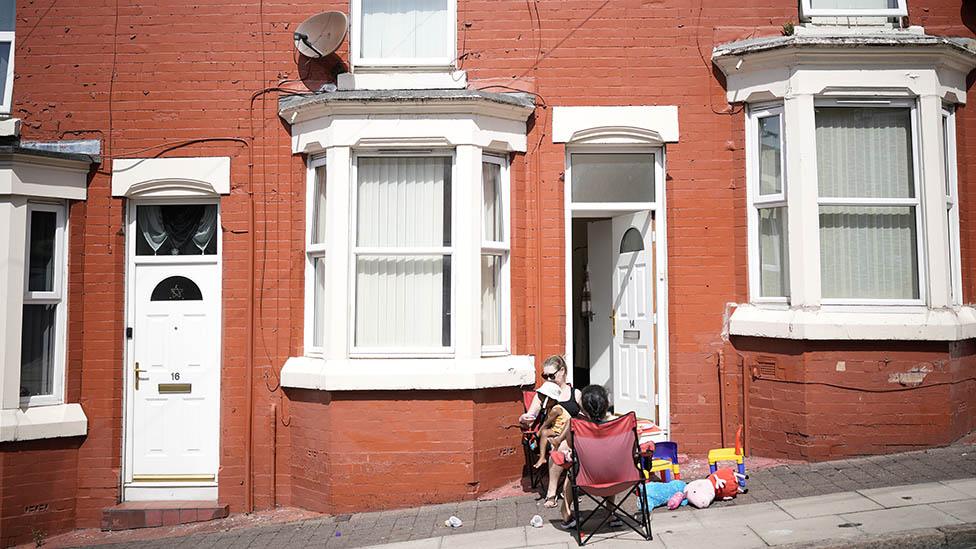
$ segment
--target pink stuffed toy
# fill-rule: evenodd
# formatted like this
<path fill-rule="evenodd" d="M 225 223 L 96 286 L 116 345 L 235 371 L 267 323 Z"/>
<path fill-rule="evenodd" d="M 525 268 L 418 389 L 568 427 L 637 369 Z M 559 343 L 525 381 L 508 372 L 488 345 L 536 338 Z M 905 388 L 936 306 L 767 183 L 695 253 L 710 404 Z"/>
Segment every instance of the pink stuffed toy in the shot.
<path fill-rule="evenodd" d="M 686 486 L 685 495 L 691 505 L 701 509 L 706 508 L 716 499 L 731 500 L 739 493 L 746 493 L 745 489 L 741 488 L 738 483 L 741 478 L 749 478 L 745 475 L 742 475 L 731 468 L 724 468 L 717 471 L 705 479 L 696 480 L 691 482 Z"/>

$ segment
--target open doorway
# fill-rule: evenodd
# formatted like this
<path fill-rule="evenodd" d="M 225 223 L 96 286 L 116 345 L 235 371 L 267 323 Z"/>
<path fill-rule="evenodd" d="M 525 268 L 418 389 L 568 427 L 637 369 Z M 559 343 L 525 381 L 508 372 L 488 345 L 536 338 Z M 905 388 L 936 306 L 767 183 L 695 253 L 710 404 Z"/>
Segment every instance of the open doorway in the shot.
<path fill-rule="evenodd" d="M 663 162 L 659 151 L 648 152 L 594 153 L 572 151 L 568 158 L 567 197 L 567 313 L 567 357 L 572 363 L 574 385 L 601 384 L 611 394 L 614 413 L 635 412 L 639 418 L 652 420 L 666 433 L 668 429 L 666 327 L 658 319 L 666 319 L 666 276 L 664 241 L 656 236 L 663 233 L 662 195 Z"/>

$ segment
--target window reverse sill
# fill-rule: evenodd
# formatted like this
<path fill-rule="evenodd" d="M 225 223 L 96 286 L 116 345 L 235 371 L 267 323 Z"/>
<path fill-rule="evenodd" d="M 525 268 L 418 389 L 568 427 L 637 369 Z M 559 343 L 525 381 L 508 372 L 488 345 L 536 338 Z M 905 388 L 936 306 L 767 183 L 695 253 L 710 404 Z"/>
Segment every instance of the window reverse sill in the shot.
<path fill-rule="evenodd" d="M 900 340 L 923 341 L 957 341 L 976 337 L 976 308 L 966 306 L 949 309 L 930 309 L 919 311 L 847 311 L 780 309 L 765 308 L 752 305 L 740 305 L 734 310 L 729 322 L 730 335 L 803 340 Z"/>
<path fill-rule="evenodd" d="M 281 372 L 281 383 L 283 387 L 336 391 L 369 390 L 455 390 L 518 386 L 535 383 L 535 361 L 533 356 L 505 356 L 501 357 L 462 359 L 352 359 L 331 360 L 315 357 L 292 357 L 287 360 Z"/>
<path fill-rule="evenodd" d="M 48 406 L 37 406 L 21 409 L 0 410 L 0 442 L 23 441 L 87 435 L 87 418 L 80 404 L 71 403 Z"/>
<path fill-rule="evenodd" d="M 446 67 L 430 69 L 383 67 L 365 69 L 357 67 L 357 72 L 339 74 L 337 80 L 337 86 L 339 90 L 386 90 L 409 89 L 465 89 L 467 85 L 466 71 Z"/>

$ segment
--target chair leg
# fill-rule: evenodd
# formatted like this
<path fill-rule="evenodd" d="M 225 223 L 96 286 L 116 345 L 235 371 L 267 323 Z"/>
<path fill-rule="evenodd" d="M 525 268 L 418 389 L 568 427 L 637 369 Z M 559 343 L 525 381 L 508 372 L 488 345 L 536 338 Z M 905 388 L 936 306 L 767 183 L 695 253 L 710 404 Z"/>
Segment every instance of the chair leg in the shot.
<path fill-rule="evenodd" d="M 575 518 L 576 522 L 574 535 L 579 546 L 583 545 L 581 537 L 581 530 L 582 522 L 579 510 L 579 500 L 578 489 L 574 482 L 571 483 L 572 507 L 572 514 L 570 518 Z"/>

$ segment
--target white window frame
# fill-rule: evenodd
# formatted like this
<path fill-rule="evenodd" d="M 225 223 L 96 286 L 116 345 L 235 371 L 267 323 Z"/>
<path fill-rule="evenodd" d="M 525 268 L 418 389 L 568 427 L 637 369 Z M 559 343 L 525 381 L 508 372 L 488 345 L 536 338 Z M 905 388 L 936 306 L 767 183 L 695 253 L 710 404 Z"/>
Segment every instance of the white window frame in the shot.
<path fill-rule="evenodd" d="M 807 19 L 814 17 L 902 17 L 908 15 L 907 6 L 907 0 L 897 0 L 897 7 L 893 8 L 875 9 L 811 8 L 811 0 L 801 0 L 801 19 Z"/>
<path fill-rule="evenodd" d="M 457 190 L 458 176 L 457 158 L 454 149 L 437 150 L 373 151 L 355 151 L 352 156 L 352 165 L 349 184 L 349 219 L 350 251 L 348 261 L 349 291 L 347 304 L 348 314 L 348 348 L 350 358 L 438 358 L 454 356 L 457 339 L 457 290 L 457 275 L 454 263 L 458 236 Z M 451 345 L 444 347 L 420 347 L 404 349 L 389 347 L 368 347 L 356 345 L 356 311 L 357 279 L 356 274 L 357 258 L 361 255 L 450 255 L 452 260 L 451 285 L 451 310 L 450 315 Z M 360 158 L 381 158 L 404 157 L 410 158 L 427 157 L 449 158 L 451 162 L 451 246 L 405 247 L 363 247 L 358 245 L 357 225 L 358 197 L 358 168 Z M 463 182 L 470 185 L 475 182 Z M 480 304 L 477 310 L 480 316 Z"/>
<path fill-rule="evenodd" d="M 410 67 L 435 68 L 452 68 L 456 65 L 457 49 L 457 0 L 447 0 L 447 12 L 448 28 L 444 31 L 449 33 L 446 43 L 448 50 L 447 55 L 440 57 L 418 58 L 366 58 L 361 55 L 362 43 L 362 25 L 363 19 L 362 0 L 351 0 L 350 14 L 351 12 L 350 53 L 353 67 L 368 68 L 387 68 Z"/>
<path fill-rule="evenodd" d="M 962 306 L 960 230 L 958 191 L 958 164 L 956 143 L 955 106 L 943 105 L 942 112 L 942 130 L 945 164 L 945 179 L 948 241 L 949 245 L 949 302 L 951 306 Z"/>
<path fill-rule="evenodd" d="M 747 117 L 746 138 L 748 142 L 746 160 L 748 186 L 747 201 L 748 217 L 747 224 L 749 264 L 749 282 L 750 300 L 754 303 L 779 304 L 786 305 L 789 301 L 790 288 L 789 279 L 785 296 L 762 297 L 759 241 L 759 209 L 785 207 L 787 224 L 785 228 L 787 243 L 789 243 L 789 210 L 787 202 L 788 186 L 788 175 L 786 166 L 787 144 L 785 117 L 782 104 L 758 105 L 749 109 Z M 780 193 L 760 195 L 761 184 L 759 177 L 759 141 L 758 124 L 761 119 L 779 115 L 780 126 L 782 187 Z M 785 266 L 789 272 L 790 253 L 788 245 Z"/>
<path fill-rule="evenodd" d="M 0 104 L 0 113 L 9 115 L 12 111 L 12 92 L 14 76 L 14 68 L 15 50 L 16 44 L 14 31 L 0 32 L 0 43 L 6 42 L 10 44 L 9 56 L 5 84 L 5 88 L 3 91 L 3 100 Z"/>
<path fill-rule="evenodd" d="M 63 202 L 31 202 L 27 204 L 24 274 L 24 289 L 23 306 L 29 305 L 56 304 L 57 308 L 55 318 L 55 345 L 52 378 L 52 392 L 48 395 L 39 395 L 20 398 L 21 406 L 30 407 L 62 404 L 64 400 L 64 385 L 67 339 L 66 327 L 67 309 L 67 236 L 67 205 Z M 31 236 L 31 217 L 35 211 L 52 212 L 56 214 L 54 283 L 52 292 L 29 292 L 29 266 L 30 260 L 29 247 Z"/>
<path fill-rule="evenodd" d="M 927 278 L 928 262 L 925 252 L 926 228 L 923 222 L 923 191 L 920 158 L 921 150 L 919 138 L 918 107 L 915 99 L 874 99 L 868 100 L 846 99 L 829 99 L 817 98 L 814 102 L 814 111 L 817 107 L 866 108 L 909 108 L 911 118 L 911 139 L 913 170 L 914 198 L 825 198 L 818 195 L 814 217 L 817 221 L 817 231 L 819 237 L 819 214 L 820 206 L 875 206 L 879 207 L 902 206 L 910 206 L 915 208 L 917 265 L 918 273 L 918 299 L 912 299 L 823 298 L 822 283 L 820 288 L 821 304 L 825 306 L 871 305 L 892 306 L 924 306 L 927 302 Z M 817 257 L 817 268 L 820 269 L 821 257 Z M 815 134 L 811 139 L 815 146 L 816 141 Z"/>
<path fill-rule="evenodd" d="M 324 242 L 319 243 L 313 243 L 315 206 L 316 200 L 315 194 L 318 170 L 327 170 L 325 154 L 311 157 L 307 165 L 305 252 L 305 286 L 306 304 L 304 314 L 304 347 L 306 356 L 322 356 L 325 351 L 325 347 L 327 328 L 327 316 L 324 311 L 321 321 L 322 335 L 322 345 L 315 346 L 314 342 L 315 328 L 315 309 L 314 305 L 315 285 L 315 260 L 320 259 L 326 261 L 327 245 L 329 241 L 328 216 L 327 211 L 324 213 L 326 221 Z M 328 188 L 328 176 L 326 172 L 325 184 Z M 326 211 L 328 208 L 328 198 L 326 198 Z M 329 290 L 325 288 L 326 295 Z"/>
<path fill-rule="evenodd" d="M 501 201 L 502 220 L 501 221 L 503 238 L 499 241 L 484 240 L 483 212 L 480 216 L 482 220 L 480 225 L 481 245 L 481 256 L 490 255 L 500 258 L 501 264 L 500 270 L 501 276 L 497 290 L 501 308 L 501 342 L 497 345 L 481 345 L 482 356 L 496 356 L 510 354 L 511 313 L 510 284 L 511 229 L 510 218 L 510 205 L 511 201 L 509 163 L 507 158 L 488 154 L 483 154 L 481 163 L 490 163 L 498 165 L 500 169 L 498 194 Z M 480 186 L 482 191 L 481 204 L 484 205 L 483 182 Z"/>

